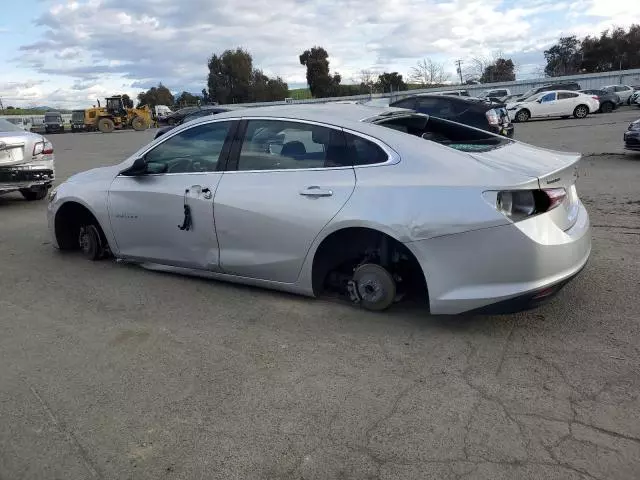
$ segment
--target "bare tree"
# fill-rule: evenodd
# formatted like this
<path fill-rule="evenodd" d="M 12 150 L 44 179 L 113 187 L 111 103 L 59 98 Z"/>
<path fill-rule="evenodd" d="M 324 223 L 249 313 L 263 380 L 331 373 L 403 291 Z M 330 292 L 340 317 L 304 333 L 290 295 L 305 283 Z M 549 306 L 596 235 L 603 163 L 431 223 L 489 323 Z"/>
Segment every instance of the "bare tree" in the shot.
<path fill-rule="evenodd" d="M 411 80 L 423 86 L 438 84 L 442 84 L 450 79 L 450 74 L 444 70 L 444 64 L 435 62 L 428 58 L 426 58 L 418 62 L 416 66 L 412 68 L 409 77 Z"/>
<path fill-rule="evenodd" d="M 369 93 L 373 92 L 376 84 L 377 76 L 372 70 L 366 69 L 362 69 L 356 74 L 352 78 L 353 83 L 359 85 L 364 86 L 368 89 Z"/>

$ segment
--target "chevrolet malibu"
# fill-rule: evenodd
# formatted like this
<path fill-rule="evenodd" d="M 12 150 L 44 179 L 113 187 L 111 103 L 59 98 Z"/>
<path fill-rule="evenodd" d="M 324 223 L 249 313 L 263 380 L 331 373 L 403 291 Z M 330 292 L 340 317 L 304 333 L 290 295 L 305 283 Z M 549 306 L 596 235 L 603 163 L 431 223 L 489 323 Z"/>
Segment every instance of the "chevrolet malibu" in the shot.
<path fill-rule="evenodd" d="M 77 173 L 50 193 L 47 218 L 55 247 L 64 250 L 79 250 L 92 260 L 112 256 L 150 269 L 194 275 L 266 287 L 310 296 L 341 295 L 369 310 L 382 310 L 405 298 L 425 298 L 433 314 L 511 311 L 531 306 L 553 295 L 587 263 L 591 246 L 589 217 L 577 194 L 575 183 L 580 155 L 537 148 L 492 133 L 407 110 L 356 105 L 329 104 L 276 106 L 227 112 L 185 123 L 152 142 L 118 165 Z"/>

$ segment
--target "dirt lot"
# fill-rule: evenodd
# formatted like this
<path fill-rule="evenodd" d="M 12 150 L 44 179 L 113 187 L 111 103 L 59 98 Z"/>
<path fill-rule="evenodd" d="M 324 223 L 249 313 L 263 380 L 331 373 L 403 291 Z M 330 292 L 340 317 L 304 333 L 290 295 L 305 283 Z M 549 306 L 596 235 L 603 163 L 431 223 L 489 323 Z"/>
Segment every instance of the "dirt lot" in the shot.
<path fill-rule="evenodd" d="M 431 316 L 421 311 L 399 309 L 377 315 L 340 304 L 227 284 L 155 273 L 109 261 L 96 263 L 53 251 L 45 224 L 45 202 L 29 203 L 14 195 L 0 197 L 0 467 L 0 479 L 439 479 L 632 479 L 640 477 L 640 187 L 640 156 L 602 154 L 619 152 L 623 129 L 640 111 L 624 109 L 613 114 L 593 116 L 583 120 L 541 121 L 517 125 L 517 137 L 535 144 L 601 154 L 585 158 L 578 189 L 591 214 L 594 240 L 592 258 L 585 271 L 546 306 L 514 316 L 465 318 Z M 153 132 L 109 134 L 53 135 L 60 181 L 74 172 L 119 161 L 153 137 Z"/>

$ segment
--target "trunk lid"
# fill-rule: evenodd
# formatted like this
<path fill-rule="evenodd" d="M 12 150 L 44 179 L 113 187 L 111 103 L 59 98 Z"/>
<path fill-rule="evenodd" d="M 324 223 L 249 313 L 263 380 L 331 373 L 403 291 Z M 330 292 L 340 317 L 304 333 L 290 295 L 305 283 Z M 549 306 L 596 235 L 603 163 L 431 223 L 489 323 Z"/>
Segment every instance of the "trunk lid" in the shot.
<path fill-rule="evenodd" d="M 0 132 L 0 167 L 15 165 L 24 162 L 25 156 L 24 150 L 27 142 L 24 133 L 22 135 L 18 132 Z"/>
<path fill-rule="evenodd" d="M 582 156 L 580 153 L 562 152 L 531 146 L 514 141 L 501 147 L 485 152 L 476 152 L 469 154 L 475 159 L 481 163 L 501 170 L 538 178 L 540 188 L 554 188 L 563 187 L 567 188 L 574 184 L 577 178 L 578 164 Z"/>

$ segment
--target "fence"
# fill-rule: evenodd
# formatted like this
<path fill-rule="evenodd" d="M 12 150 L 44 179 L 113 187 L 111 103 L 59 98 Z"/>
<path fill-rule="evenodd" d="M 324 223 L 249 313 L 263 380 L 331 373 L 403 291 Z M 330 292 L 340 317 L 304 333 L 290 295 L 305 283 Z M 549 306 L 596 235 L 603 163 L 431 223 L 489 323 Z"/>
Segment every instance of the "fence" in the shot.
<path fill-rule="evenodd" d="M 582 89 L 597 89 L 606 85 L 617 84 L 640 85 L 640 69 L 618 71 L 547 78 L 474 85 L 450 86 L 435 88 L 395 92 L 391 93 L 371 94 L 313 99 L 288 100 L 269 102 L 242 103 L 242 105 L 247 107 L 273 105 L 308 103 L 323 103 L 341 101 L 349 101 L 368 100 L 378 98 L 388 98 L 392 101 L 411 95 L 426 93 L 433 93 L 455 89 L 463 89 L 468 91 L 471 96 L 476 96 L 487 89 L 508 88 L 514 94 L 524 93 L 528 90 L 550 82 L 570 81 L 579 83 Z M 37 126 L 43 123 L 45 114 L 41 115 L 28 115 L 0 116 L 0 118 L 11 119 L 21 118 L 26 125 Z M 63 122 L 68 125 L 72 114 L 62 114 Z"/>

